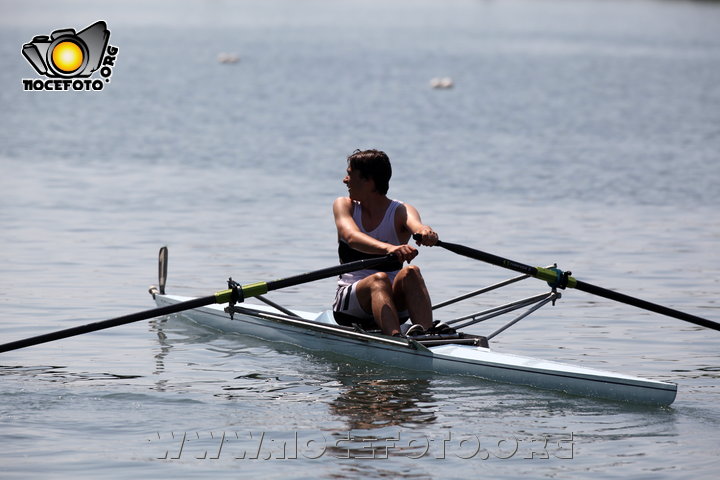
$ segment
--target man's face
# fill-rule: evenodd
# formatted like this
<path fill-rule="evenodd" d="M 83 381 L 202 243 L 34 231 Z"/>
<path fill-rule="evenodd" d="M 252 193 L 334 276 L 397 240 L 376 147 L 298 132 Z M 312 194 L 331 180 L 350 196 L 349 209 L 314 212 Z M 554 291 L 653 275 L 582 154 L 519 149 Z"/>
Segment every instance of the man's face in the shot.
<path fill-rule="evenodd" d="M 361 177 L 360 172 L 352 170 L 352 168 L 348 166 L 347 170 L 347 174 L 343 180 L 343 182 L 348 188 L 348 193 L 351 199 L 359 201 L 368 193 L 372 192 L 374 189 L 374 182 L 370 180 Z"/>

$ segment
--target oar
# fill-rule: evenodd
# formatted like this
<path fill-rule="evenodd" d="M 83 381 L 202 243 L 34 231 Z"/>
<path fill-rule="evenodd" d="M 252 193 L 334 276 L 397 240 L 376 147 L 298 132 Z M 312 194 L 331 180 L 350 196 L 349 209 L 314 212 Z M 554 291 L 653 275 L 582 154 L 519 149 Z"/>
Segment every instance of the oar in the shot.
<path fill-rule="evenodd" d="M 461 255 L 515 271 L 546 281 L 551 287 L 574 288 L 595 295 L 630 305 L 712 329 L 720 331 L 720 324 L 703 318 L 630 296 L 587 283 L 576 279 L 568 273 L 555 268 L 534 267 L 465 246 L 438 240 L 437 245 L 455 253 Z M 415 239 L 419 241 L 418 235 L 414 235 Z"/>
<path fill-rule="evenodd" d="M 382 257 L 360 260 L 318 270 L 282 279 L 266 282 L 259 282 L 219 291 L 212 295 L 119 317 L 53 332 L 0 345 L 0 353 L 109 328 L 193 309 L 213 304 L 219 304 L 231 302 L 241 302 L 246 298 L 264 294 L 270 291 L 310 282 L 339 275 L 353 271 L 371 268 L 387 263 L 397 262 L 395 255 L 391 254 Z"/>

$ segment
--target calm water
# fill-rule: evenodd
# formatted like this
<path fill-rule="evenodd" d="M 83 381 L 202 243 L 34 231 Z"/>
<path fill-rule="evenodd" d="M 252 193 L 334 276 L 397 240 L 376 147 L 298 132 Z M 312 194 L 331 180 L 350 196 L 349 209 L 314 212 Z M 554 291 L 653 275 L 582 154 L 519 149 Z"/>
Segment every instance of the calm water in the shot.
<path fill-rule="evenodd" d="M 0 1 L 0 261 L 0 340 L 4 342 L 153 307 L 147 286 L 155 282 L 157 249 L 170 246 L 169 292 L 203 296 L 223 288 L 228 275 L 244 283 L 273 279 L 335 264 L 335 236 L 330 205 L 343 189 L 344 158 L 355 148 L 382 147 L 395 162 L 390 196 L 412 202 L 442 237 L 535 265 L 557 263 L 580 279 L 720 321 L 720 5 L 712 2 L 638 1 L 498 1 L 402 2 L 318 1 L 16 2 Z M 198 476 L 284 478 L 467 478 L 473 474 L 496 478 L 714 478 L 720 463 L 720 333 L 568 290 L 557 306 L 547 307 L 496 338 L 495 349 L 610 369 L 678 383 L 678 399 L 670 408 L 643 408 L 461 378 L 418 375 L 205 330 L 177 318 L 162 318 L 0 355 L 0 464 L 4 478 L 189 478 Z M 100 93 L 22 92 L 21 79 L 35 76 L 19 49 L 34 36 L 69 27 L 78 29 L 106 19 L 119 54 L 111 83 Z M 418 259 L 436 302 L 513 274 L 436 249 L 426 249 Z M 333 295 L 332 279 L 273 293 L 275 301 L 308 310 L 326 309 Z M 441 314 L 446 319 L 544 289 L 534 281 Z M 452 90 L 431 90 L 430 79 L 449 76 L 456 82 Z M 223 52 L 238 54 L 238 64 L 219 64 L 216 57 Z M 497 320 L 469 331 L 486 334 L 502 324 Z"/>

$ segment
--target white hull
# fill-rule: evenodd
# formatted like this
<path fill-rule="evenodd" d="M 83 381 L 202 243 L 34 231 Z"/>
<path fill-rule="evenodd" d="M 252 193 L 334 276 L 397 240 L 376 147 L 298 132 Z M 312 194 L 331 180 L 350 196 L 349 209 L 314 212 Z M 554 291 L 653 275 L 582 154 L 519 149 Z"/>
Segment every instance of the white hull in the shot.
<path fill-rule="evenodd" d="M 293 312 L 306 320 L 294 320 L 277 312 L 274 308 L 263 305 L 246 305 L 263 313 L 236 313 L 233 320 L 224 310 L 227 304 L 210 306 L 184 312 L 183 316 L 189 318 L 199 324 L 225 332 L 247 335 L 271 341 L 287 343 L 316 351 L 330 352 L 377 363 L 391 365 L 413 370 L 476 376 L 485 379 L 504 383 L 524 385 L 578 395 L 653 405 L 669 405 L 675 400 L 677 385 L 622 374 L 510 354 L 496 352 L 484 347 L 453 344 L 426 347 L 415 342 L 375 334 L 361 333 L 336 325 L 328 313 Z M 157 294 L 155 298 L 158 307 L 191 300 L 187 297 Z"/>

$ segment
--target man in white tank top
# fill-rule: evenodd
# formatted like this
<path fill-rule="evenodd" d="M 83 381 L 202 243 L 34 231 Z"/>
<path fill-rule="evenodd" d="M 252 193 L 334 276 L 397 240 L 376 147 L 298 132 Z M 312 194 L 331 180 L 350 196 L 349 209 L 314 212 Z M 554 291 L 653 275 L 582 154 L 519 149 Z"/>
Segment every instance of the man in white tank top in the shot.
<path fill-rule="evenodd" d="M 390 161 L 385 153 L 377 150 L 356 151 L 348 159 L 347 174 L 343 181 L 348 187 L 348 197 L 337 198 L 333 205 L 334 217 L 338 233 L 339 253 L 343 263 L 361 258 L 394 254 L 400 263 L 408 262 L 407 266 L 395 271 L 362 270 L 341 276 L 334 306 L 335 311 L 362 318 L 373 319 L 385 335 L 400 335 L 400 320 L 408 314 L 412 322 L 411 331 L 430 330 L 433 326 L 430 298 L 419 268 L 408 263 L 418 255 L 417 248 L 407 244 L 412 234 L 420 234 L 422 238 L 419 244 L 431 246 L 437 242 L 439 236 L 428 226 L 423 224 L 416 209 L 409 204 L 389 199 L 387 195 L 391 173 Z"/>

